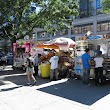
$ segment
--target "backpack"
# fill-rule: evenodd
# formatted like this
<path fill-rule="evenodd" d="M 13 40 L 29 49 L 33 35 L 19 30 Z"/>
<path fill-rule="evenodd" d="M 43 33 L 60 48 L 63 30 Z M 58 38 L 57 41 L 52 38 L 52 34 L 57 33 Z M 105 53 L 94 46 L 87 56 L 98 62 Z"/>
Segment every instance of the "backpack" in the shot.
<path fill-rule="evenodd" d="M 34 66 L 34 64 L 32 60 L 28 58 L 28 66 L 31 68 L 35 67 Z"/>

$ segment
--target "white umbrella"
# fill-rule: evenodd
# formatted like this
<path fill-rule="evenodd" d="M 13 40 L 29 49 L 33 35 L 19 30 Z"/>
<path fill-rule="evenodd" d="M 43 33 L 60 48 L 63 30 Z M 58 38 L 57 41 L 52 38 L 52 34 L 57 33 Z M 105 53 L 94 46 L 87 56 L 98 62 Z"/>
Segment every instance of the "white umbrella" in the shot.
<path fill-rule="evenodd" d="M 61 37 L 60 38 L 56 38 L 46 42 L 44 43 L 49 44 L 56 44 L 54 43 L 59 44 L 69 44 L 67 43 L 75 45 L 75 43 L 71 38 Z"/>
<path fill-rule="evenodd" d="M 75 42 L 70 38 L 62 37 L 58 37 L 60 38 L 56 38 L 49 41 L 45 42 L 45 44 L 50 44 L 48 45 L 53 44 L 54 44 L 58 45 L 60 49 L 67 50 L 70 48 L 73 48 L 75 44 Z"/>

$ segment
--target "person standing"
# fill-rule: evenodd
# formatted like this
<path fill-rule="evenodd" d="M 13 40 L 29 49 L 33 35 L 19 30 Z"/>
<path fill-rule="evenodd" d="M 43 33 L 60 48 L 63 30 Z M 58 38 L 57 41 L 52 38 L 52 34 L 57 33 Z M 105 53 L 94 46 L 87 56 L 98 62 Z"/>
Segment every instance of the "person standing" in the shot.
<path fill-rule="evenodd" d="M 37 53 L 34 57 L 34 68 L 35 74 L 33 75 L 38 75 L 38 67 L 41 62 L 40 58 L 41 56 L 41 54 L 38 54 L 37 56 Z"/>
<path fill-rule="evenodd" d="M 84 84 L 89 84 L 89 80 L 90 70 L 90 57 L 89 53 L 90 51 L 88 47 L 85 51 L 86 53 L 83 54 L 82 57 L 83 70 L 83 74 L 82 79 Z"/>
<path fill-rule="evenodd" d="M 2 62 L 3 69 L 5 69 L 6 64 L 7 60 L 6 56 L 4 54 L 1 58 L 1 62 Z"/>
<path fill-rule="evenodd" d="M 101 46 L 99 45 L 97 45 L 97 49 L 95 51 L 95 56 L 97 56 L 100 51 L 103 52 L 100 50 Z"/>
<path fill-rule="evenodd" d="M 54 52 L 53 55 L 50 59 L 49 61 L 51 64 L 51 69 L 50 76 L 50 80 L 54 80 L 54 73 L 55 75 L 55 80 L 59 79 L 58 78 L 58 64 L 59 58 Z"/>
<path fill-rule="evenodd" d="M 102 56 L 102 52 L 100 50 L 97 55 L 94 59 L 95 63 L 95 85 L 96 87 L 99 83 L 102 87 L 103 83 L 103 64 L 104 58 Z"/>
<path fill-rule="evenodd" d="M 27 61 L 25 65 L 26 65 L 26 72 L 28 79 L 28 85 L 31 85 L 31 78 L 33 81 L 32 85 L 34 85 L 36 84 L 36 80 L 34 76 L 33 77 L 34 71 L 34 67 L 33 58 L 30 54 L 28 59 L 27 57 Z"/>

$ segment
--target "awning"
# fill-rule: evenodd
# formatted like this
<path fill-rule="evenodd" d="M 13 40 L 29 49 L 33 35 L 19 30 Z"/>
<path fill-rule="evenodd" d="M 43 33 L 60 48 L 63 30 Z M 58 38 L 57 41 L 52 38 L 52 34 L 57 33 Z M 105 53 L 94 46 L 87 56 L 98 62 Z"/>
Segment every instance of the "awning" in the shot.
<path fill-rule="evenodd" d="M 97 36 L 88 36 L 87 39 L 92 40 L 96 39 L 100 39 L 104 36 L 100 35 L 95 35 Z"/>

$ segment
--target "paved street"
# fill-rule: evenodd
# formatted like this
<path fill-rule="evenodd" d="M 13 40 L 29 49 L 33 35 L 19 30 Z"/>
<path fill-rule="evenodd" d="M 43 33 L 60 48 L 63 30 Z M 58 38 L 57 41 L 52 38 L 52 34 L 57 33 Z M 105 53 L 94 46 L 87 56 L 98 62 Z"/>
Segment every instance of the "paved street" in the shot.
<path fill-rule="evenodd" d="M 104 110 L 110 110 L 110 105 L 109 107 L 110 99 L 110 85 L 109 81 L 104 87 L 95 87 L 92 79 L 90 82 L 91 82 L 91 85 L 87 86 L 82 84 L 81 80 L 69 79 L 64 79 L 50 82 L 49 79 L 45 79 L 38 76 L 36 76 L 37 81 L 36 85 L 31 87 L 26 85 L 27 81 L 27 78 L 24 72 L 20 70 L 12 70 L 12 68 L 8 66 L 5 70 L 0 70 L 0 110 L 68 110 L 66 109 L 73 110 L 99 110 L 97 109 Z"/>

